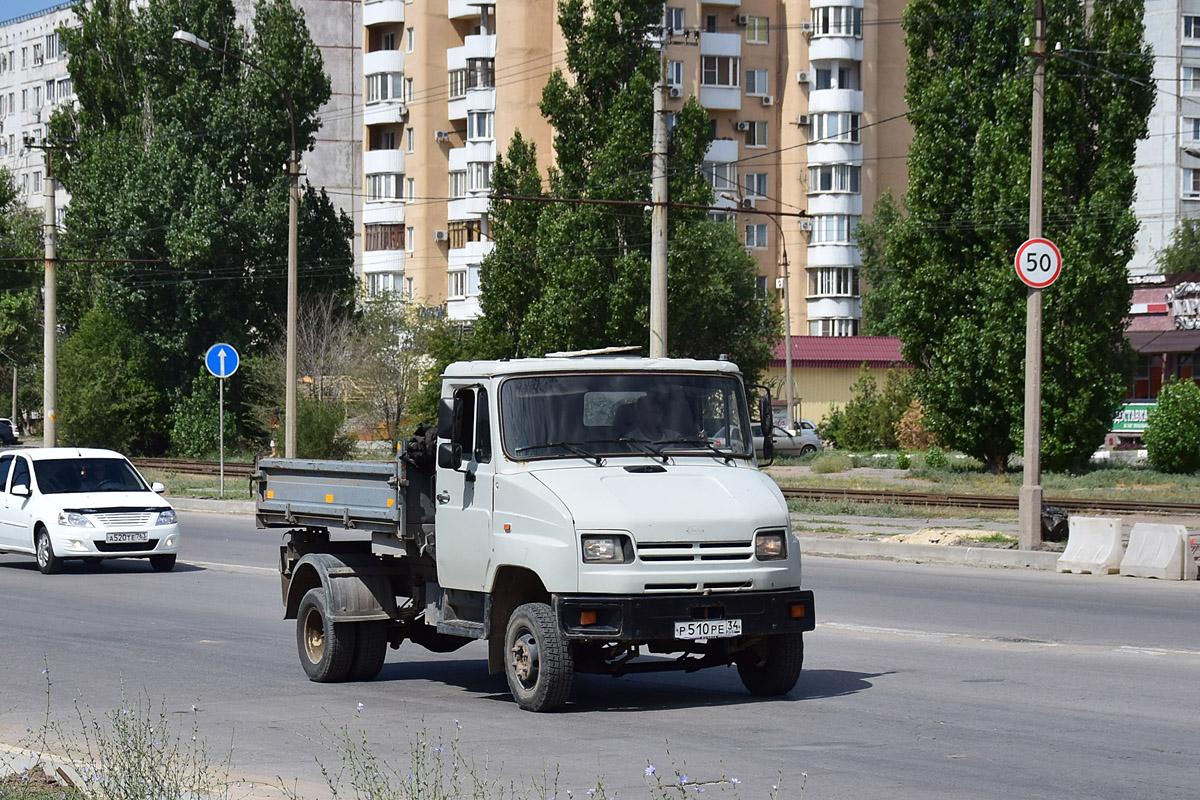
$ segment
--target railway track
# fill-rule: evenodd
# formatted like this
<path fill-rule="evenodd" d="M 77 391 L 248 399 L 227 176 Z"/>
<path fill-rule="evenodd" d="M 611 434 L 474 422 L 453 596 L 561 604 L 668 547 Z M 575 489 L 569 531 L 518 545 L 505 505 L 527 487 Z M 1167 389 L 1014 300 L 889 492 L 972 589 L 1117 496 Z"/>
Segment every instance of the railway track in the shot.
<path fill-rule="evenodd" d="M 817 500 L 848 500 L 864 503 L 892 503 L 900 505 L 918 505 L 972 509 L 1017 510 L 1019 500 L 1014 496 L 977 495 L 850 489 L 830 488 L 781 488 L 782 493 L 789 498 Z M 1042 506 L 1054 506 L 1067 511 L 1096 511 L 1120 513 L 1170 514 L 1200 516 L 1200 504 L 1081 498 L 1061 498 L 1045 497 Z"/>
<path fill-rule="evenodd" d="M 948 507 L 984 510 L 1017 510 L 1018 498 L 1014 496 L 957 494 L 840 488 L 792 488 L 781 488 L 784 497 L 813 500 L 845 500 L 863 503 L 890 503 L 902 505 Z M 1122 513 L 1166 514 L 1200 516 L 1200 504 L 1080 498 L 1061 498 L 1045 497 L 1043 506 L 1055 506 L 1067 511 L 1092 511 Z M 137 467 L 194 475 L 219 475 L 220 462 L 156 458 L 137 458 L 132 460 Z M 249 478 L 255 466 L 247 462 L 225 462 L 224 471 L 226 478 Z"/>

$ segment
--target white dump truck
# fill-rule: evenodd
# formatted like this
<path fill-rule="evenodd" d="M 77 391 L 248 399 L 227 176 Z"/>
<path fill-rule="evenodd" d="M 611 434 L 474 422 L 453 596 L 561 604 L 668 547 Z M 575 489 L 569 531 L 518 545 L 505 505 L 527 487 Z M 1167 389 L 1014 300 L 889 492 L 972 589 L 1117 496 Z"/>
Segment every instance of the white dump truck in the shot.
<path fill-rule="evenodd" d="M 286 619 L 295 619 L 300 663 L 313 681 L 371 680 L 382 669 L 387 649 L 409 640 L 437 652 L 451 652 L 474 640 L 485 641 L 490 672 L 504 671 L 513 696 L 524 710 L 549 711 L 567 702 L 575 673 L 614 675 L 735 665 L 744 686 L 754 695 L 782 695 L 794 688 L 803 667 L 803 634 L 815 627 L 813 592 L 801 588 L 801 557 L 781 491 L 757 468 L 746 389 L 736 365 L 726 361 L 565 356 L 453 363 L 444 372 L 437 429 L 419 429 L 392 463 L 261 459 L 255 474 L 258 528 L 287 528 L 279 562 Z M 760 422 L 768 407 L 765 396 L 757 409 Z"/>

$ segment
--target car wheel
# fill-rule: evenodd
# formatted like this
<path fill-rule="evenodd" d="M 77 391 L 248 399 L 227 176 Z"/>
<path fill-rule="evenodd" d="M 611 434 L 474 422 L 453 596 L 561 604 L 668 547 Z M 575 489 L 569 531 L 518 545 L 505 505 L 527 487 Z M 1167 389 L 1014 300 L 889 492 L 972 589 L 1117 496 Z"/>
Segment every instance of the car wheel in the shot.
<path fill-rule="evenodd" d="M 153 555 L 148 558 L 154 571 L 159 572 L 168 572 L 174 569 L 177 559 L 177 554 L 173 553 L 167 554 Z"/>
<path fill-rule="evenodd" d="M 804 445 L 799 452 L 801 456 L 808 455 L 816 451 L 815 446 L 811 445 Z"/>
<path fill-rule="evenodd" d="M 55 574 L 62 571 L 63 560 L 54 554 L 52 545 L 48 532 L 43 529 L 38 532 L 36 542 L 36 557 L 39 570 L 44 574 Z"/>

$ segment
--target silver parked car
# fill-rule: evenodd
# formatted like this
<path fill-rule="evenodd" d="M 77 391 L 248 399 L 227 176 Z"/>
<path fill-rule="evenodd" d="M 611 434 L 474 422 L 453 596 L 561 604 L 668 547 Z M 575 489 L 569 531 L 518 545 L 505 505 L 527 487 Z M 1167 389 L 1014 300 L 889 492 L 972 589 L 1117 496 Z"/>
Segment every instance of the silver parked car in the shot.
<path fill-rule="evenodd" d="M 776 456 L 799 456 L 823 450 L 824 446 L 811 422 L 803 421 L 800 430 L 789 430 L 779 426 L 773 426 L 773 436 Z M 754 446 L 758 457 L 762 458 L 763 439 L 761 427 L 758 423 L 753 423 L 751 427 Z"/>

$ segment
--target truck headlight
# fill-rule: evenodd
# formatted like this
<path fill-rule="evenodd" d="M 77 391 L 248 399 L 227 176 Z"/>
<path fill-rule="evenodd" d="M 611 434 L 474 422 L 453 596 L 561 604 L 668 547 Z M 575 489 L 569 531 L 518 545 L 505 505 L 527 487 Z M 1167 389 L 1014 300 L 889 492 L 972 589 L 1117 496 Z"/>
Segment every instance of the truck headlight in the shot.
<path fill-rule="evenodd" d="M 605 535 L 590 535 L 582 537 L 582 544 L 583 562 L 588 563 L 622 563 L 626 561 L 624 546 L 624 536 L 607 534 Z"/>
<path fill-rule="evenodd" d="M 81 513 L 70 511 L 60 511 L 58 517 L 58 524 L 62 526 L 71 527 L 82 527 L 89 528 L 94 527 L 90 521 Z"/>
<path fill-rule="evenodd" d="M 778 560 L 786 558 L 785 531 L 779 530 L 757 532 L 755 540 L 755 555 L 758 560 Z"/>

